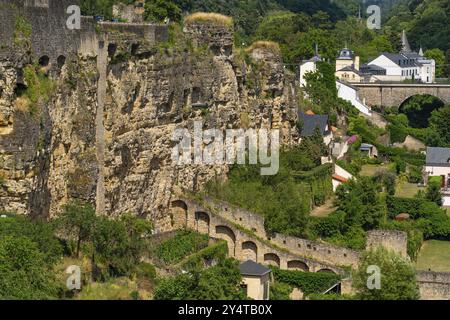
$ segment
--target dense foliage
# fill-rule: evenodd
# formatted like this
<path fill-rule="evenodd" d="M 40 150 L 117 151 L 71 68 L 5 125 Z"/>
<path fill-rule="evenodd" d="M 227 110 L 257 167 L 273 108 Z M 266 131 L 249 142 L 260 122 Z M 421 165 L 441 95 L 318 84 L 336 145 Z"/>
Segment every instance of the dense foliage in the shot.
<path fill-rule="evenodd" d="M 139 263 L 146 245 L 145 240 L 151 234 L 152 226 L 150 222 L 127 214 L 123 215 L 120 219 L 114 220 L 109 219 L 103 216 L 97 216 L 93 207 L 89 204 L 75 202 L 67 205 L 62 213 L 54 222 L 59 234 L 65 239 L 67 250 L 76 257 L 79 257 L 81 252 L 90 257 L 93 264 L 98 272 L 93 276 L 102 279 L 112 276 L 130 276 L 136 272 L 136 267 Z"/>
<path fill-rule="evenodd" d="M 317 273 L 287 270 L 282 270 L 275 267 L 271 267 L 274 277 L 275 281 L 299 288 L 305 295 L 322 293 L 338 282 L 340 280 L 340 276 L 336 274 L 332 273 L 322 272 Z"/>
<path fill-rule="evenodd" d="M 170 264 L 178 262 L 187 256 L 204 248 L 208 246 L 209 236 L 200 234 L 190 231 L 179 231 L 174 237 L 164 242 L 156 248 L 156 256 L 163 261 Z"/>
<path fill-rule="evenodd" d="M 241 300 L 246 298 L 245 293 L 240 289 L 241 275 L 238 266 L 238 262 L 231 259 L 223 259 L 215 266 L 202 270 L 196 269 L 189 272 L 172 277 L 162 279 L 156 289 L 154 298 L 158 300 Z"/>
<path fill-rule="evenodd" d="M 0 299 L 52 299 L 57 298 L 61 288 L 58 284 L 52 269 L 62 256 L 62 249 L 58 241 L 54 235 L 50 225 L 37 221 L 33 221 L 21 216 L 8 216 L 5 218 L 0 218 Z"/>
<path fill-rule="evenodd" d="M 362 257 L 360 265 L 357 271 L 353 276 L 354 286 L 358 291 L 357 298 L 364 300 L 415 300 L 419 298 L 419 291 L 416 282 L 416 274 L 412 265 L 408 260 L 382 248 L 378 248 L 377 250 L 365 252 Z M 372 283 L 370 278 L 372 273 L 367 271 L 369 266 L 376 266 L 380 268 L 380 273 L 381 279 L 379 289 L 374 288 L 370 289 L 367 283 Z"/>
<path fill-rule="evenodd" d="M 299 147 L 283 151 L 280 156 L 280 169 L 277 175 L 271 176 L 261 176 L 258 166 L 251 165 L 245 166 L 237 165 L 231 170 L 229 180 L 224 183 L 214 182 L 209 184 L 207 188 L 210 195 L 247 209 L 253 212 L 262 214 L 265 219 L 266 229 L 270 232 L 279 232 L 299 236 L 304 235 L 308 222 L 308 217 L 312 204 L 320 205 L 332 194 L 331 175 L 331 165 L 320 166 L 320 157 L 323 151 L 321 146 L 323 142 L 321 136 L 314 136 L 305 139 Z"/>

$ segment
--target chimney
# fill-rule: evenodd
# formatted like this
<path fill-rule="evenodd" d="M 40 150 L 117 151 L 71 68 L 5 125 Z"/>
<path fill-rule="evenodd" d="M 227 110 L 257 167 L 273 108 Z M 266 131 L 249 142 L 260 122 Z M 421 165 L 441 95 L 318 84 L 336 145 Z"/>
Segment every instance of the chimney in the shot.
<path fill-rule="evenodd" d="M 354 68 L 359 71 L 360 67 L 360 57 L 358 56 L 356 56 L 354 62 Z"/>

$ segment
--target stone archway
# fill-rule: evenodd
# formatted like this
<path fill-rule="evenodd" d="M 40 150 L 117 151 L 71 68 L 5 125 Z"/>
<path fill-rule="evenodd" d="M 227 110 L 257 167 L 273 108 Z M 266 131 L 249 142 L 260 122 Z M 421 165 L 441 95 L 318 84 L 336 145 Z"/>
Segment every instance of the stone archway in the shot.
<path fill-rule="evenodd" d="M 246 241 L 242 243 L 242 260 L 246 261 L 248 260 L 252 260 L 256 262 L 258 262 L 257 259 L 257 255 L 258 249 L 256 244 L 252 241 Z"/>
<path fill-rule="evenodd" d="M 49 56 L 45 55 L 40 57 L 38 62 L 41 67 L 45 67 L 49 65 L 50 61 L 50 60 Z"/>
<path fill-rule="evenodd" d="M 288 269 L 292 270 L 305 271 L 309 271 L 309 268 L 307 264 L 301 261 L 297 260 L 290 260 L 292 261 L 288 261 L 287 265 Z"/>
<path fill-rule="evenodd" d="M 180 229 L 185 228 L 187 227 L 188 213 L 188 209 L 187 205 L 184 201 L 180 200 L 176 200 L 171 202 L 171 209 L 172 225 L 174 229 Z"/>
<path fill-rule="evenodd" d="M 195 212 L 195 228 L 197 232 L 210 235 L 209 234 L 210 232 L 210 219 L 209 215 L 205 212 Z"/>
<path fill-rule="evenodd" d="M 280 259 L 278 255 L 273 253 L 268 253 L 264 254 L 264 263 L 268 265 L 272 265 L 275 266 L 280 267 Z"/>
<path fill-rule="evenodd" d="M 227 241 L 229 256 L 231 257 L 235 257 L 235 250 L 236 238 L 235 234 L 232 229 L 226 226 L 220 225 L 219 225 L 215 227 L 216 237 L 224 240 Z"/>
<path fill-rule="evenodd" d="M 316 272 L 319 273 L 326 273 L 335 274 L 337 273 L 333 270 L 328 268 L 323 268 L 321 269 L 320 269 Z"/>
<path fill-rule="evenodd" d="M 58 55 L 57 61 L 57 65 L 60 70 L 65 64 L 66 62 L 66 57 L 64 55 L 60 55 L 59 57 Z"/>

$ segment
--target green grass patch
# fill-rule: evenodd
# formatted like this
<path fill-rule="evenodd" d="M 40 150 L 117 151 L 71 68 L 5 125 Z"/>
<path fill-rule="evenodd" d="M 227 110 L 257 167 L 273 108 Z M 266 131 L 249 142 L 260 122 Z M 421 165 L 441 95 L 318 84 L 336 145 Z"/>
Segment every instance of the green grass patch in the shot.
<path fill-rule="evenodd" d="M 402 182 L 403 183 L 399 183 L 396 189 L 396 193 L 395 195 L 396 197 L 405 198 L 413 198 L 417 194 L 419 190 L 426 190 L 422 187 L 419 187 L 416 183 L 412 183 Z"/>
<path fill-rule="evenodd" d="M 450 241 L 431 240 L 425 241 L 419 253 L 416 265 L 417 270 L 430 270 L 440 272 L 450 272 Z"/>

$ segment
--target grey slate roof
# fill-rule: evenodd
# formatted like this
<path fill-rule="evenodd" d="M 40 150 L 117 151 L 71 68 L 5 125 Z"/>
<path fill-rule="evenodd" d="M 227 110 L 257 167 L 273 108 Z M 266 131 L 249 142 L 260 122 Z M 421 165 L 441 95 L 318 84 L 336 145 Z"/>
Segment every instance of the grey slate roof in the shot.
<path fill-rule="evenodd" d="M 360 147 L 360 150 L 364 151 L 368 151 L 375 146 L 371 145 L 373 144 L 363 143 L 362 143 Z"/>
<path fill-rule="evenodd" d="M 252 276 L 263 276 L 271 272 L 271 269 L 268 268 L 251 260 L 248 260 L 248 261 L 241 263 L 239 267 L 241 275 Z"/>
<path fill-rule="evenodd" d="M 450 166 L 450 148 L 430 147 L 427 148 L 426 159 L 426 163 L 427 165 L 444 166 Z"/>
<path fill-rule="evenodd" d="M 308 137 L 314 135 L 315 130 L 318 126 L 319 127 L 321 134 L 324 135 L 327 131 L 327 127 L 329 118 L 328 115 L 308 115 L 303 113 L 299 113 L 299 118 L 302 122 L 302 132 L 299 134 L 303 137 Z"/>

